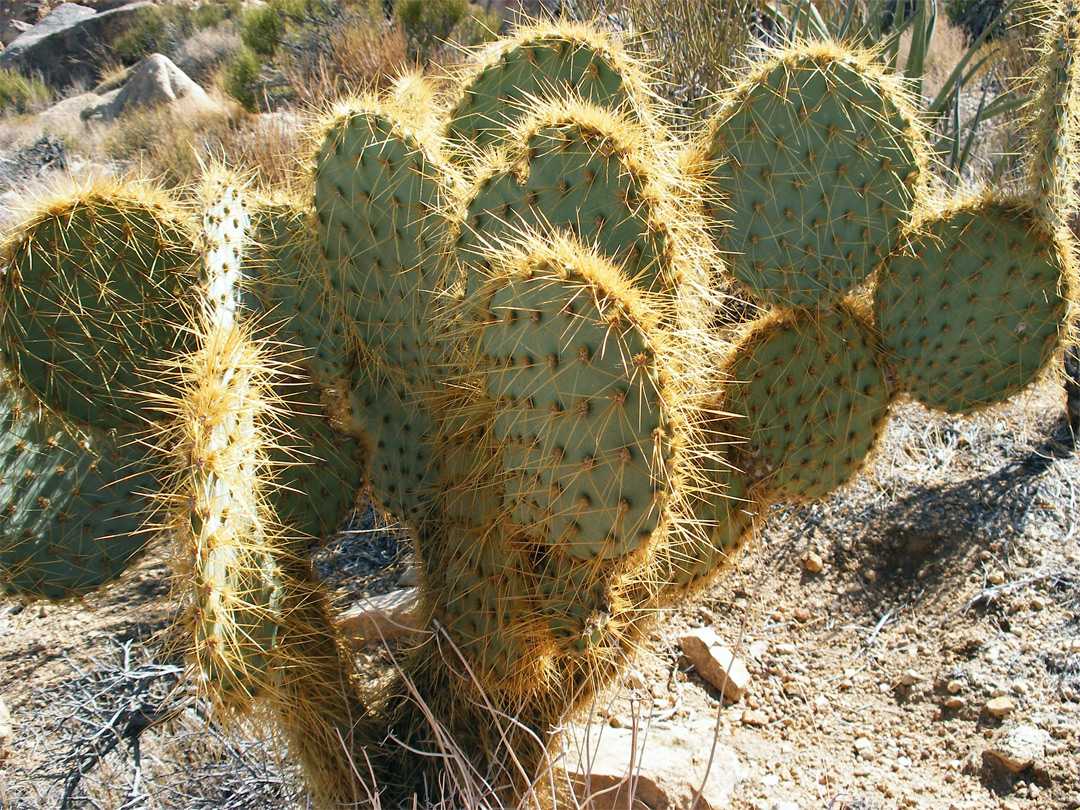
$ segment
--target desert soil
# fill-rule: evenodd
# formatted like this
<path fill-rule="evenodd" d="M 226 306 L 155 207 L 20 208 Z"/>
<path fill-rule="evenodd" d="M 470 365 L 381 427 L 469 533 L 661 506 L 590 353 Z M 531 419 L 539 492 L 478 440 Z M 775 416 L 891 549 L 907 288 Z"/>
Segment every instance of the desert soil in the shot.
<path fill-rule="evenodd" d="M 965 418 L 933 414 L 912 403 L 899 403 L 871 462 L 857 481 L 821 503 L 775 507 L 759 528 L 756 541 L 719 582 L 662 619 L 621 692 L 595 709 L 596 725 L 687 726 L 715 723 L 717 742 L 737 752 L 743 770 L 732 810 L 885 810 L 914 807 L 930 810 L 1080 808 L 1080 547 L 1075 516 L 1078 462 L 1059 384 L 1049 381 L 1000 408 Z M 171 620 L 164 552 L 158 551 L 119 584 L 78 604 L 41 605 L 0 598 L 0 697 L 12 715 L 12 739 L 1 749 L 0 806 L 17 810 L 60 806 L 66 791 L 74 807 L 281 807 L 301 803 L 294 774 L 269 745 L 241 728 L 237 741 L 206 725 L 179 676 L 179 662 L 162 651 L 163 632 Z M 391 587 L 408 569 L 408 551 L 392 536 L 364 533 L 338 544 L 339 601 Z M 753 675 L 747 694 L 728 704 L 687 665 L 677 643 L 684 631 L 711 626 L 735 649 Z M 1035 742 L 1034 762 L 1015 774 L 990 749 L 1006 750 L 1017 737 Z M 165 721 L 136 734 L 163 707 L 174 709 Z M 334 574 L 333 553 L 323 563 Z"/>

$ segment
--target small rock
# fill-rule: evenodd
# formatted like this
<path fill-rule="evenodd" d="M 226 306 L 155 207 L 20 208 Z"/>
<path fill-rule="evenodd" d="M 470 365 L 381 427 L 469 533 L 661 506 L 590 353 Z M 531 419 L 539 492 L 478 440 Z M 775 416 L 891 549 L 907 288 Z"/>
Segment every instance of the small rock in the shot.
<path fill-rule="evenodd" d="M 354 652 L 369 644 L 392 639 L 420 631 L 415 625 L 419 598 L 417 589 L 411 588 L 393 591 L 366 599 L 342 612 L 337 621 L 338 628 Z"/>
<path fill-rule="evenodd" d="M 645 677 L 641 671 L 635 668 L 632 668 L 626 672 L 626 683 L 632 688 L 643 692 L 648 689 L 648 684 Z"/>
<path fill-rule="evenodd" d="M 794 618 L 800 622 L 807 622 L 811 620 L 812 614 L 808 608 L 801 606 L 794 610 Z"/>
<path fill-rule="evenodd" d="M 1012 773 L 1018 773 L 1030 767 L 1037 761 L 1043 758 L 1049 736 L 1045 731 L 1031 726 L 1012 724 L 999 730 L 990 745 L 983 753 L 984 763 L 998 762 Z"/>
<path fill-rule="evenodd" d="M 1005 573 L 999 570 L 993 570 L 987 576 L 988 582 L 992 585 L 1002 585 L 1005 581 Z"/>
<path fill-rule="evenodd" d="M 871 761 L 876 758 L 876 753 L 872 742 L 867 737 L 860 737 L 855 740 L 854 745 L 857 754 L 862 760 Z"/>
<path fill-rule="evenodd" d="M 765 712 L 759 710 L 747 709 L 742 712 L 741 721 L 744 725 L 759 726 L 764 726 L 768 724 L 768 717 Z"/>
<path fill-rule="evenodd" d="M 819 573 L 823 570 L 824 562 L 820 555 L 812 551 L 807 553 L 803 561 L 804 569 L 812 573 Z"/>
<path fill-rule="evenodd" d="M 962 697 L 957 695 L 953 695 L 946 698 L 942 701 L 942 706 L 947 709 L 953 710 L 957 710 L 963 707 L 967 701 Z"/>
<path fill-rule="evenodd" d="M 954 695 L 960 692 L 964 687 L 964 681 L 957 679 L 952 679 L 946 684 L 946 689 L 949 693 Z"/>
<path fill-rule="evenodd" d="M 1047 606 L 1046 600 L 1038 596 L 1036 596 L 1031 599 L 1030 606 L 1033 611 L 1040 611 L 1044 610 Z"/>
<path fill-rule="evenodd" d="M 1006 695 L 991 698 L 985 705 L 987 712 L 996 717 L 1001 718 L 1008 716 L 1018 708 L 1018 702 L 1013 698 Z"/>
<path fill-rule="evenodd" d="M 723 645 L 719 636 L 710 628 L 699 628 L 683 636 L 679 641 L 684 655 L 698 673 L 707 681 L 722 692 L 725 698 L 733 702 L 741 699 L 749 686 L 750 675 L 745 665 L 730 649 Z"/>
<path fill-rule="evenodd" d="M 907 686 L 909 687 L 919 682 L 923 677 L 916 671 L 912 669 L 908 669 L 902 674 L 900 682 L 903 686 Z"/>
<path fill-rule="evenodd" d="M 587 761 L 571 759 L 568 774 L 578 799 L 592 810 L 624 809 L 629 807 L 658 810 L 671 810 L 689 807 L 704 777 L 713 743 L 711 726 L 697 733 L 693 731 L 657 729 L 654 725 L 646 736 L 627 729 L 606 728 L 602 734 L 593 736 L 580 748 L 590 750 Z M 700 810 L 720 810 L 729 806 L 737 786 L 745 776 L 745 769 L 731 749 L 717 744 L 714 759 L 697 805 Z M 631 781 L 628 767 L 632 761 L 636 767 Z M 628 798 L 632 783 L 634 788 L 633 805 Z"/>

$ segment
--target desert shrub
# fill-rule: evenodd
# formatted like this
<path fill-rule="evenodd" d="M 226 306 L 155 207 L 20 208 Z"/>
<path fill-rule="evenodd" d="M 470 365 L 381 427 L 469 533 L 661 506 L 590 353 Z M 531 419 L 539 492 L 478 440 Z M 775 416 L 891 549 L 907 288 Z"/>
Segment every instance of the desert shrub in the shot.
<path fill-rule="evenodd" d="M 235 99 L 248 111 L 255 111 L 258 106 L 258 87 L 260 82 L 262 65 L 258 54 L 249 47 L 243 46 L 224 65 L 221 72 L 221 86 L 226 93 Z"/>
<path fill-rule="evenodd" d="M 51 94 L 48 88 L 40 79 L 30 78 L 16 71 L 4 69 L 0 71 L 0 113 L 27 113 L 48 103 L 51 99 Z"/>
<path fill-rule="evenodd" d="M 237 54 L 242 46 L 242 40 L 235 24 L 229 21 L 221 25 L 211 28 L 199 29 L 194 32 L 181 43 L 172 56 L 173 61 L 191 78 L 202 85 L 208 83 L 222 65 Z"/>
<path fill-rule="evenodd" d="M 472 47 L 496 39 L 499 34 L 502 22 L 500 14 L 496 10 L 486 11 L 481 7 L 475 5 L 470 7 L 469 13 L 454 26 L 449 38 L 451 44 L 463 47 Z"/>
<path fill-rule="evenodd" d="M 206 2 L 195 8 L 170 4 L 148 6 L 138 9 L 131 19 L 127 31 L 114 42 L 113 51 L 116 57 L 126 64 L 131 64 L 151 53 L 161 53 L 170 57 L 184 40 L 197 30 L 215 27 L 239 12 L 239 0 L 225 0 L 221 2 Z"/>
<path fill-rule="evenodd" d="M 243 14 L 241 36 L 245 45 L 256 54 L 264 56 L 273 56 L 285 32 L 285 22 L 278 10 L 269 4 L 250 9 Z"/>
<path fill-rule="evenodd" d="M 422 60 L 431 58 L 449 38 L 455 27 L 469 16 L 469 3 L 465 0 L 398 0 L 394 5 L 394 14 L 406 35 L 411 55 Z"/>
<path fill-rule="evenodd" d="M 285 188 L 295 180 L 295 156 L 300 148 L 299 141 L 300 121 L 289 114 L 250 115 L 232 100 L 221 98 L 219 111 L 207 111 L 192 115 L 177 115 L 167 106 L 133 110 L 105 126 L 94 149 L 109 160 L 137 168 L 141 175 L 158 177 L 168 186 L 186 186 L 196 181 L 202 173 L 202 164 L 220 162 L 232 167 L 257 169 L 256 185 L 266 188 Z"/>
<path fill-rule="evenodd" d="M 286 78 L 295 95 L 295 100 L 312 109 L 325 108 L 330 102 L 361 89 L 381 89 L 409 63 L 406 39 L 399 26 L 386 26 L 380 18 L 362 14 L 336 18 L 324 28 L 320 47 L 303 51 L 300 58 L 291 58 L 285 66 Z"/>

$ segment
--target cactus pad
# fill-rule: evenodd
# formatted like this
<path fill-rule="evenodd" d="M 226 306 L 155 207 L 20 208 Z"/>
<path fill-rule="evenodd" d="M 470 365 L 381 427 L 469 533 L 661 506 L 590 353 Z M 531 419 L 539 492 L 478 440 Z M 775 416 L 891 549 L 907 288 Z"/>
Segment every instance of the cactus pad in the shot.
<path fill-rule="evenodd" d="M 464 154 L 475 153 L 497 143 L 525 114 L 526 107 L 535 99 L 574 92 L 587 101 L 613 110 L 637 113 L 640 118 L 647 118 L 647 80 L 640 66 L 607 36 L 578 25 L 559 23 L 524 28 L 483 59 L 462 82 L 461 97 L 450 112 L 446 130 L 447 140 L 462 145 Z"/>
<path fill-rule="evenodd" d="M 115 434 L 94 429 L 65 426 L 42 411 L 37 403 L 4 380 L 0 406 L 3 429 L 0 433 L 0 591 L 55 600 L 80 596 L 118 577 L 153 538 L 145 523 L 148 503 L 142 495 L 156 491 L 158 483 L 144 450 L 124 446 Z"/>
<path fill-rule="evenodd" d="M 567 230 L 585 243 L 596 247 L 614 263 L 625 263 L 624 273 L 637 279 L 643 289 L 655 288 L 669 258 L 665 255 L 670 237 L 669 223 L 652 216 L 659 196 L 649 161 L 640 147 L 641 130 L 605 110 L 582 104 L 565 105 L 561 102 L 541 105 L 525 123 L 505 154 L 493 156 L 491 164 L 480 169 L 456 246 L 464 263 L 485 267 L 488 256 L 500 243 L 520 236 L 527 231 Z"/>
<path fill-rule="evenodd" d="M 796 47 L 777 56 L 739 86 L 710 125 L 705 165 L 715 164 L 711 178 L 713 194 L 724 204 L 714 227 L 721 246 L 731 253 L 735 277 L 762 301 L 791 306 L 825 306 L 861 282 L 894 247 L 909 213 L 923 162 L 923 148 L 899 82 L 876 67 L 870 56 L 819 43 Z"/>
<path fill-rule="evenodd" d="M 555 267 L 520 256 L 524 264 L 498 272 L 474 295 L 481 308 L 472 318 L 478 329 L 466 342 L 477 346 L 487 399 L 494 404 L 494 432 L 503 441 L 504 509 L 509 520 L 575 559 L 618 558 L 638 548 L 658 526 L 668 483 L 664 475 L 671 456 L 668 414 L 663 399 L 657 346 L 652 331 L 654 316 L 630 294 L 627 283 L 607 263 L 567 259 L 571 264 Z"/>
<path fill-rule="evenodd" d="M 193 234 L 157 199 L 133 187 L 90 187 L 47 203 L 10 237 L 3 251 L 7 270 L 0 283 L 3 351 L 18 380 L 47 404 L 76 420 L 109 428 L 140 421 L 146 398 L 138 392 L 152 375 L 154 364 L 178 348 L 187 332 L 178 328 L 188 320 L 182 301 L 198 275 Z"/>
<path fill-rule="evenodd" d="M 875 295 L 875 306 L 885 349 L 901 385 L 927 406 L 956 413 L 968 412 L 1004 400 L 1036 379 L 1049 361 L 1059 343 L 1067 307 L 1063 297 L 1072 277 L 1069 259 L 1029 202 L 987 199 L 956 203 L 939 215 L 920 223 L 908 245 L 889 259 Z"/>
<path fill-rule="evenodd" d="M 890 395 L 878 356 L 868 343 L 869 327 L 843 308 L 832 311 L 780 312 L 757 322 L 739 346 L 728 372 L 733 380 L 728 411 L 746 416 L 734 420 L 732 432 L 746 440 L 744 445 L 733 445 L 733 461 L 736 467 L 745 471 L 749 484 L 774 496 L 804 499 L 819 498 L 849 480 L 861 467 L 883 425 Z"/>

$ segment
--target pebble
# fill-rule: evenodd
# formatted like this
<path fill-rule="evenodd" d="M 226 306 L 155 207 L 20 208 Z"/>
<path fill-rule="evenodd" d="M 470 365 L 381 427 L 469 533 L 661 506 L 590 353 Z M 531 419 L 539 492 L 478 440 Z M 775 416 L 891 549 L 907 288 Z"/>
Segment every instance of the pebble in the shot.
<path fill-rule="evenodd" d="M 901 677 L 901 684 L 905 686 L 911 686 L 919 682 L 923 678 L 919 673 L 912 669 L 907 669 Z"/>
<path fill-rule="evenodd" d="M 942 702 L 943 707 L 947 709 L 954 710 L 962 708 L 966 702 L 963 697 L 956 695 L 952 695 L 952 696 L 945 698 Z"/>
<path fill-rule="evenodd" d="M 768 718 L 765 712 L 758 710 L 748 709 L 743 711 L 741 718 L 741 722 L 746 725 L 757 726 L 763 726 L 768 724 Z"/>
<path fill-rule="evenodd" d="M 960 692 L 964 687 L 964 681 L 957 679 L 952 679 L 946 684 L 946 689 L 949 693 L 954 695 Z"/>
<path fill-rule="evenodd" d="M 800 606 L 794 610 L 794 618 L 800 622 L 807 622 L 811 620 L 812 614 L 808 608 Z"/>
<path fill-rule="evenodd" d="M 812 551 L 805 556 L 803 563 L 805 569 L 812 573 L 819 573 L 823 570 L 824 562 L 820 555 Z"/>
<path fill-rule="evenodd" d="M 1002 718 L 1008 716 L 1018 708 L 1018 704 L 1015 699 L 1006 695 L 991 698 L 985 705 L 987 712 L 996 717 Z"/>
<path fill-rule="evenodd" d="M 857 754 L 862 760 L 871 761 L 876 758 L 876 753 L 872 742 L 867 737 L 860 737 L 855 740 L 854 745 Z"/>
<path fill-rule="evenodd" d="M 719 636 L 710 628 L 700 628 L 681 637 L 680 644 L 684 655 L 702 677 L 723 693 L 724 697 L 733 702 L 740 700 L 745 694 L 749 686 L 751 677 L 744 663 L 728 647 L 724 646 Z"/>
<path fill-rule="evenodd" d="M 987 577 L 988 582 L 993 585 L 1002 585 L 1005 581 L 1005 573 L 999 570 L 994 570 L 989 573 Z"/>

